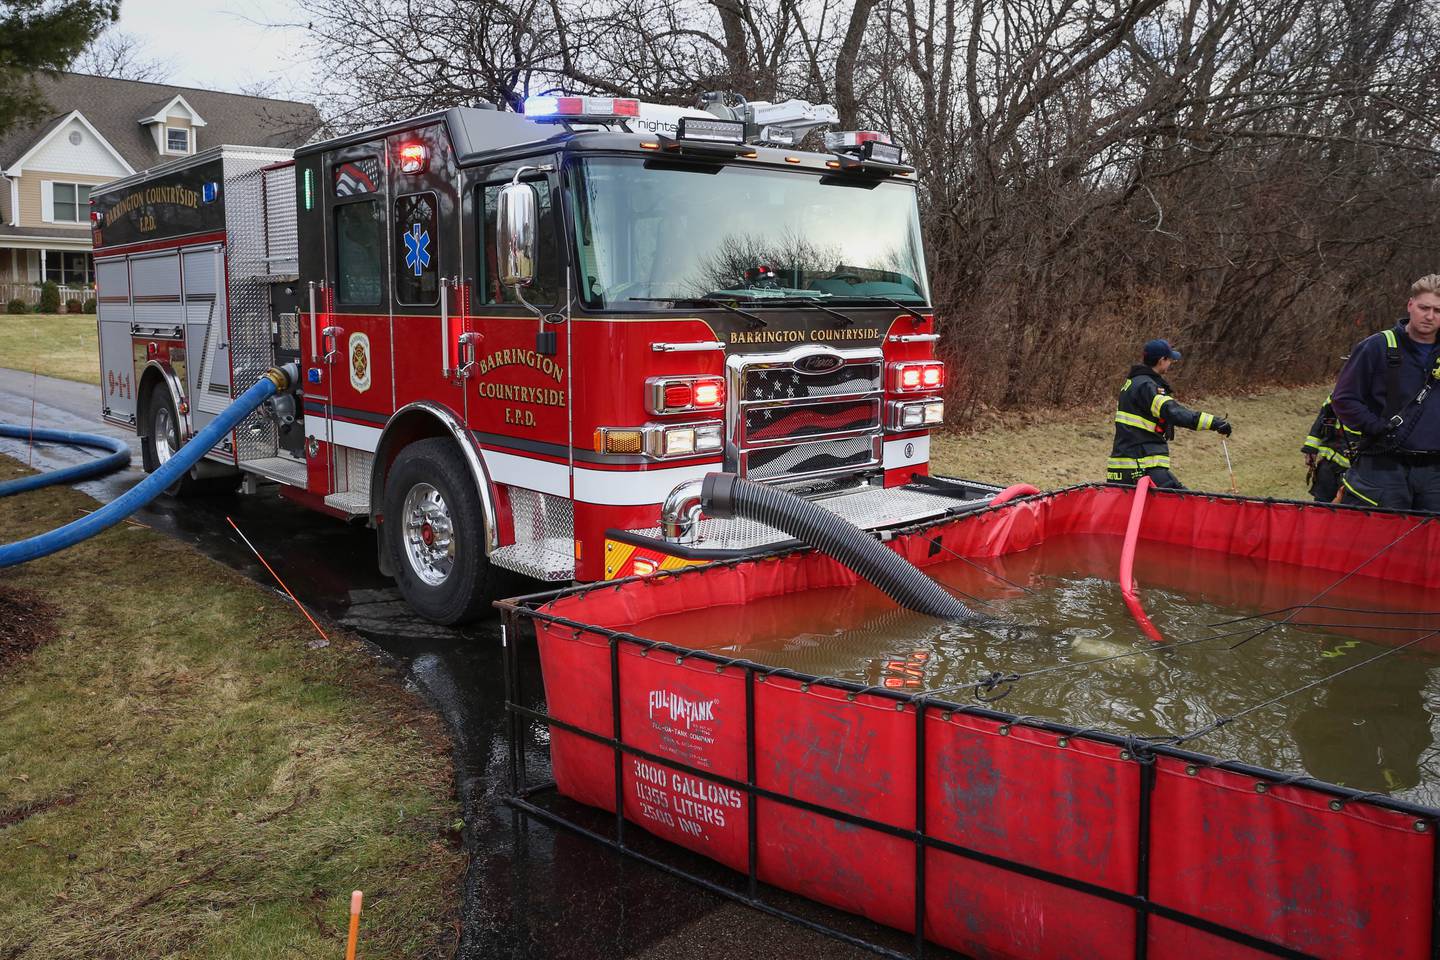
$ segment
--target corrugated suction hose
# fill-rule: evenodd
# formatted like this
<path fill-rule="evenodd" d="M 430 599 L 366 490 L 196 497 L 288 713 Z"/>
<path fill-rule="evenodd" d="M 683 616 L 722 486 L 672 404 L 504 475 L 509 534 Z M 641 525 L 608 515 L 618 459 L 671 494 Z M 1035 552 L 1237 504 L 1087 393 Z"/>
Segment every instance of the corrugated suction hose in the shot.
<path fill-rule="evenodd" d="M 908 609 L 940 618 L 955 620 L 973 620 L 981 618 L 925 574 L 869 534 L 827 510 L 793 494 L 726 473 L 706 474 L 701 491 L 701 507 L 707 516 L 720 518 L 737 517 L 757 521 L 785 532 L 842 563 Z"/>

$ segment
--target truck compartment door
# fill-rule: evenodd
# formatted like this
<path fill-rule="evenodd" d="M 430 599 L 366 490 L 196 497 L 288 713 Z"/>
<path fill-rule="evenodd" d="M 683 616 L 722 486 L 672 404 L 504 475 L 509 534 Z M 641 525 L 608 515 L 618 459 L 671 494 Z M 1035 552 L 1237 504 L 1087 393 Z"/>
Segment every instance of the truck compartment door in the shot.
<path fill-rule="evenodd" d="M 134 425 L 137 415 L 134 391 L 137 373 L 134 367 L 131 327 L 133 320 L 128 262 L 124 257 L 96 260 L 96 273 L 102 403 L 102 415 L 106 418 Z"/>
<path fill-rule="evenodd" d="M 183 251 L 182 257 L 187 353 L 191 361 L 187 366 L 186 384 L 192 398 L 194 426 L 197 431 L 229 404 L 232 392 L 223 279 L 223 250 L 219 245 Z"/>

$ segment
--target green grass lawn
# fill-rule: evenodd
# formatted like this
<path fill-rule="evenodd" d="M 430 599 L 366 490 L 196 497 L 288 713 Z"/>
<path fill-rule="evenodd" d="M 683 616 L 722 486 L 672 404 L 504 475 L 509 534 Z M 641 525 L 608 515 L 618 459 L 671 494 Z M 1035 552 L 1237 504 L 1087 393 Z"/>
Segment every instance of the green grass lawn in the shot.
<path fill-rule="evenodd" d="M 0 366 L 85 383 L 99 384 L 99 368 L 96 314 L 0 314 Z"/>
<path fill-rule="evenodd" d="M 1016 415 L 990 416 L 966 432 L 937 434 L 932 441 L 932 472 L 1004 484 L 1025 481 L 1047 490 L 1087 481 L 1103 481 L 1112 441 L 1114 406 L 1040 412 L 1025 419 Z M 1228 443 L 1239 492 L 1249 495 L 1307 499 L 1304 461 L 1299 449 L 1330 386 L 1278 387 L 1252 395 L 1191 398 L 1184 394 L 1183 380 L 1175 378 L 1179 399 L 1189 407 L 1227 416 L 1236 428 Z M 1219 434 L 1179 430 L 1171 446 L 1172 470 L 1189 488 L 1228 492 L 1230 487 Z"/>
<path fill-rule="evenodd" d="M 307 958 L 342 956 L 351 889 L 366 891 L 361 953 L 367 958 L 450 956 L 455 943 L 464 854 L 457 846 L 450 745 L 436 717 L 355 639 L 334 632 L 325 646 L 293 605 L 180 543 L 138 526 L 123 524 L 80 546 L 0 574 L 0 957 L 11 959 L 132 957 Z M 7 542 L 50 528 L 96 505 L 70 488 L 51 488 L 0 500 L 0 527 Z M 15 462 L 0 456 L 0 480 L 23 472 Z"/>

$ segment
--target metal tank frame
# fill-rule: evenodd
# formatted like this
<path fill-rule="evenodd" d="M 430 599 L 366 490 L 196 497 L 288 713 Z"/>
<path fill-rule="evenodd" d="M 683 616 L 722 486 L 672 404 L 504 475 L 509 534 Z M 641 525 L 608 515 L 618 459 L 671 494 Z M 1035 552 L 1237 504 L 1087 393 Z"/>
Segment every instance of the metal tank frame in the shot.
<path fill-rule="evenodd" d="M 1428 835 L 1431 850 L 1429 958 L 1440 958 L 1440 859 L 1440 809 L 1137 738 L 956 702 L 946 698 L 818 676 L 653 640 L 551 613 L 543 608 L 557 599 L 623 589 L 625 585 L 696 576 L 710 570 L 803 555 L 809 548 L 793 547 L 760 555 L 496 601 L 501 613 L 511 789 L 505 801 L 519 813 L 574 833 L 718 895 L 874 953 L 898 959 L 958 955 L 926 938 L 927 853 L 938 851 L 1133 910 L 1136 937 L 1128 955 L 1141 960 L 1150 954 L 1149 933 L 1152 919 L 1167 921 L 1229 943 L 1231 949 L 1296 960 L 1315 960 L 1316 955 L 1154 901 L 1149 894 L 1154 839 L 1150 824 L 1159 763 L 1176 764 L 1191 778 L 1216 770 L 1245 779 L 1256 795 L 1292 790 L 1319 794 L 1332 812 L 1342 812 L 1353 804 L 1412 817 L 1415 835 Z M 1135 892 L 1131 894 L 942 839 L 926 831 L 927 719 L 949 723 L 955 716 L 993 722 L 1002 736 L 1021 729 L 1043 733 L 1062 749 L 1082 743 L 1103 746 L 1135 769 L 1139 784 Z M 916 829 L 908 829 L 762 787 L 757 783 L 756 690 L 775 680 L 840 692 L 850 702 L 862 697 L 894 702 L 896 712 L 914 717 Z M 759 799 L 912 844 L 915 850 L 913 939 L 907 952 L 841 928 L 839 918 L 855 916 L 838 907 L 822 907 L 836 922 L 797 912 L 767 895 L 757 871 Z M 740 672 L 744 683 L 746 777 L 733 778 L 629 743 L 621 721 L 621 650 L 679 665 L 703 662 L 719 673 Z M 682 849 L 625 817 L 625 759 L 634 758 L 738 791 L 745 796 L 748 871 L 737 873 L 737 887 L 712 879 L 714 871 L 731 872 L 722 864 L 708 861 L 711 877 L 659 857 L 645 848 Z M 607 736 L 556 717 L 544 692 L 544 707 L 526 693 L 539 683 L 526 672 L 540 630 L 592 638 L 608 647 L 611 728 Z M 613 753 L 615 789 L 612 832 L 596 830 L 550 803 L 561 796 L 554 779 L 532 780 L 529 755 L 530 729 L 543 724 L 552 734 L 544 739 L 547 766 L 555 731 L 562 731 Z M 924 522 L 896 531 L 896 536 L 923 534 L 1021 503 L 1106 486 L 1082 484 L 953 517 Z M 1165 491 L 1166 495 L 1215 501 L 1239 501 L 1371 514 L 1372 510 L 1218 494 Z M 608 812 L 586 807 L 598 818 Z M 891 930 L 875 920 L 875 930 Z M 648 841 L 636 844 L 635 832 Z"/>

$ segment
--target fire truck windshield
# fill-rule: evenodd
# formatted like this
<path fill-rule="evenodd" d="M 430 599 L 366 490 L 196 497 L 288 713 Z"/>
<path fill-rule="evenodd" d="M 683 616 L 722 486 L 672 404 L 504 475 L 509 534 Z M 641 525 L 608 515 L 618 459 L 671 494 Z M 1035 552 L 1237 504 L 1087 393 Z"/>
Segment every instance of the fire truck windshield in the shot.
<path fill-rule="evenodd" d="M 797 298 L 821 298 L 838 302 L 887 298 L 920 304 L 929 301 L 915 191 L 906 183 L 739 166 L 681 166 L 662 160 L 599 158 L 582 161 L 579 185 L 573 196 L 581 294 L 588 306 L 642 308 L 656 301 L 718 298 L 762 302 L 771 297 L 793 306 Z"/>

